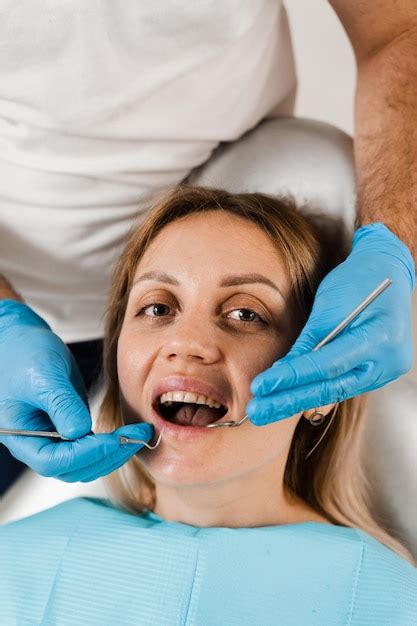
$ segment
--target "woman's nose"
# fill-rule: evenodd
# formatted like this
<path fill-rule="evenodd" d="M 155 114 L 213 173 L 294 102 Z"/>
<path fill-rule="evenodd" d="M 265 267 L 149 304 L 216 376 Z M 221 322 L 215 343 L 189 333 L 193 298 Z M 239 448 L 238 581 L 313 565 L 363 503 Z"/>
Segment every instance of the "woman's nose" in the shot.
<path fill-rule="evenodd" d="M 164 336 L 164 344 L 162 348 L 162 353 L 164 357 L 170 359 L 196 360 L 209 363 L 215 362 L 220 358 L 221 354 L 218 332 L 206 319 L 202 319 L 200 316 L 181 320 L 176 324 L 172 325 L 168 332 L 168 336 Z"/>

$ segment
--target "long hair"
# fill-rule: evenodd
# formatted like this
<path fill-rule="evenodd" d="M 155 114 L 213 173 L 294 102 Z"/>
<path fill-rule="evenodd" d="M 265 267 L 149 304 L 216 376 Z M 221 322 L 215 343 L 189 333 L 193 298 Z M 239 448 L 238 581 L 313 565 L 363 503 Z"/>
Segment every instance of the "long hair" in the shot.
<path fill-rule="evenodd" d="M 220 189 L 184 185 L 171 189 L 155 202 L 144 221 L 133 229 L 114 271 L 106 315 L 104 343 L 104 376 L 105 394 L 101 406 L 97 426 L 98 430 L 109 431 L 123 425 L 121 416 L 117 364 L 117 346 L 130 291 L 137 265 L 151 242 L 167 224 L 190 215 L 215 210 L 226 211 L 255 223 L 270 239 L 282 257 L 290 280 L 292 300 L 295 312 L 293 342 L 298 335 L 310 314 L 317 288 L 325 275 L 346 258 L 351 243 L 340 220 L 295 207 L 291 199 L 274 197 L 259 193 L 232 194 Z M 364 407 L 367 397 L 363 395 L 340 402 L 335 410 L 331 424 L 324 422 L 322 426 L 312 426 L 307 419 L 300 419 L 293 435 L 284 474 L 284 485 L 288 492 L 298 497 L 333 524 L 359 528 L 414 564 L 412 555 L 395 536 L 395 532 L 382 520 L 378 520 L 371 507 L 372 492 L 361 462 L 361 449 Z M 107 478 L 114 501 L 132 511 L 139 512 L 155 509 L 155 486 L 151 476 L 136 456 Z M 320 442 L 312 454 L 308 454 L 321 438 Z M 322 439 L 324 427 L 327 431 Z"/>

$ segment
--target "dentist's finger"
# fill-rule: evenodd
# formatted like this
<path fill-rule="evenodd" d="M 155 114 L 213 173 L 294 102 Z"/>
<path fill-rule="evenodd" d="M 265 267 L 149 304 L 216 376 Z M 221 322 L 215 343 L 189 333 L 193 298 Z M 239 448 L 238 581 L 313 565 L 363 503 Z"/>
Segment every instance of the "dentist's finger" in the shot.
<path fill-rule="evenodd" d="M 101 467 L 97 467 L 97 465 L 93 465 L 83 469 L 79 474 L 79 478 L 76 479 L 82 482 L 90 482 L 109 474 L 118 469 L 146 446 L 143 444 L 132 444 L 122 444 L 127 450 L 125 458 L 121 458 L 119 454 L 114 454 L 110 457 L 106 458 L 105 462 Z M 129 434 L 132 438 L 136 438 L 136 435 Z M 67 480 L 64 476 L 60 476 L 60 479 Z M 125 432 L 118 434 L 121 435 L 127 436 Z M 71 477 L 71 482 L 73 482 L 73 478 Z M 151 441 L 151 437 L 147 443 Z"/>
<path fill-rule="evenodd" d="M 128 444 L 130 446 L 124 445 L 125 450 L 120 449 L 104 459 L 102 463 L 89 465 L 80 469 L 75 472 L 71 472 L 58 476 L 57 478 L 65 482 L 91 482 L 109 474 L 123 466 L 128 461 L 138 452 L 144 447 L 144 444 Z"/>
<path fill-rule="evenodd" d="M 285 357 L 283 361 L 278 361 L 269 368 L 255 377 L 250 386 L 251 393 L 255 396 L 264 396 L 287 389 L 293 390 L 306 385 L 336 378 L 345 374 L 366 363 L 370 363 L 378 347 L 372 349 L 364 339 L 361 329 L 355 328 L 336 338 L 316 352 L 311 351 L 289 359 Z"/>
<path fill-rule="evenodd" d="M 367 370 L 366 366 L 361 370 L 357 369 L 332 380 L 321 381 L 320 383 L 311 383 L 293 390 L 287 390 L 264 397 L 256 397 L 250 400 L 246 407 L 246 412 L 251 422 L 255 425 L 264 425 L 288 418 L 303 411 L 342 401 L 348 398 L 382 386 L 387 383 L 381 383 L 375 386 L 371 368 Z"/>
<path fill-rule="evenodd" d="M 84 436 L 90 432 L 92 424 L 91 418 L 88 407 L 69 380 L 63 378 L 58 382 L 51 382 L 49 392 L 39 392 L 34 404 L 38 408 L 46 412 L 60 434 L 69 438 L 79 438 Z"/>
<path fill-rule="evenodd" d="M 30 445 L 26 436 L 7 436 L 7 446 L 12 454 L 19 459 L 24 458 L 26 463 L 35 471 L 44 476 L 56 477 L 71 472 L 75 472 L 84 467 L 100 463 L 108 456 L 118 452 L 123 459 L 125 457 L 126 447 L 120 443 L 119 436 L 123 435 L 142 439 L 148 442 L 153 436 L 153 426 L 146 423 L 123 426 L 112 433 L 107 434 L 89 435 L 70 442 L 59 441 L 59 442 L 47 440 L 43 438 L 30 437 Z M 136 447 L 131 445 L 132 453 L 133 455 Z"/>

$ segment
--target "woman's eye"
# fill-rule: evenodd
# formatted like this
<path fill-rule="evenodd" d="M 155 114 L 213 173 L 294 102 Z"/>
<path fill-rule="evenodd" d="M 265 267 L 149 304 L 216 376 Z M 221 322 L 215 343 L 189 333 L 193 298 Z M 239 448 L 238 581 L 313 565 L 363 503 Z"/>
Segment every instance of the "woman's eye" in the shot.
<path fill-rule="evenodd" d="M 154 303 L 143 306 L 136 314 L 136 316 L 143 316 L 151 318 L 159 318 L 166 317 L 169 313 L 171 307 L 162 303 Z M 252 324 L 257 323 L 266 324 L 265 320 L 257 313 L 251 309 L 243 308 L 236 308 L 227 315 L 237 314 L 236 318 L 231 318 L 239 322 Z"/>
<path fill-rule="evenodd" d="M 266 323 L 264 319 L 258 314 L 254 311 L 250 309 L 244 308 L 239 308 L 232 311 L 231 313 L 238 312 L 239 316 L 237 320 L 246 323 Z M 239 314 L 243 311 L 243 316 Z"/>
<path fill-rule="evenodd" d="M 170 308 L 169 306 L 161 303 L 154 303 L 149 305 L 148 305 L 141 308 L 136 315 L 138 316 L 144 314 L 149 317 L 163 317 L 164 315 L 164 308 L 165 310 Z M 151 310 L 151 313 L 146 313 L 147 310 Z"/>

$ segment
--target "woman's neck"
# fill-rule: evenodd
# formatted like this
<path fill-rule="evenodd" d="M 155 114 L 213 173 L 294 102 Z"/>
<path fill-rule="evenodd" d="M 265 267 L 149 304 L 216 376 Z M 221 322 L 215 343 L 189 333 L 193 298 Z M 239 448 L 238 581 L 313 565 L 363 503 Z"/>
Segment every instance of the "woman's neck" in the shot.
<path fill-rule="evenodd" d="M 266 466 L 263 472 L 258 471 L 230 480 L 202 485 L 171 485 L 156 483 L 156 504 L 154 512 L 167 521 L 175 521 L 199 527 L 254 527 L 291 524 L 309 521 L 330 522 L 316 512 L 308 505 L 285 488 L 282 480 L 278 481 L 276 475 Z"/>

